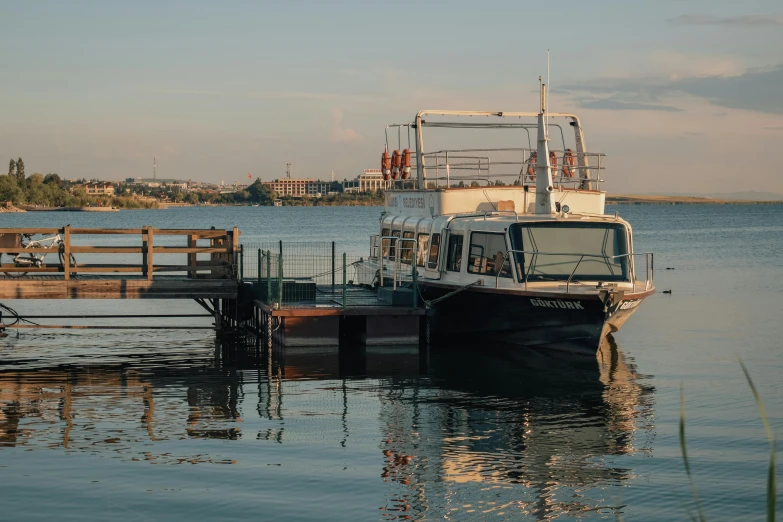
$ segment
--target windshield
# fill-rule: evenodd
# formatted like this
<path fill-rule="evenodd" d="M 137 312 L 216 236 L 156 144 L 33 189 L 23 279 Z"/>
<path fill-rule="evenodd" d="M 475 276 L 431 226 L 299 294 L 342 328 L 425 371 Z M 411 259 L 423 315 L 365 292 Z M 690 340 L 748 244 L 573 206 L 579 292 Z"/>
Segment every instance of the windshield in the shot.
<path fill-rule="evenodd" d="M 610 223 L 559 222 L 521 223 L 512 225 L 509 232 L 514 253 L 517 270 L 522 281 L 554 281 L 571 279 L 573 283 L 580 280 L 601 281 L 629 281 L 626 233 L 625 227 L 621 224 Z"/>

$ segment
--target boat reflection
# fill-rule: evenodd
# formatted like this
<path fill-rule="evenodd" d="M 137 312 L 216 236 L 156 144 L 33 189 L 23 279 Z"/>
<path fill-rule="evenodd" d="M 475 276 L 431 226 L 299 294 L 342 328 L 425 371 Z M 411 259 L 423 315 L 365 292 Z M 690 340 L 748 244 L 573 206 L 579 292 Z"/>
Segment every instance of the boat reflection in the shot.
<path fill-rule="evenodd" d="M 474 346 L 461 351 L 454 347 L 430 356 L 428 390 L 417 389 L 382 398 L 381 418 L 386 420 L 382 450 L 385 459 L 382 480 L 396 482 L 408 490 L 397 494 L 393 518 L 431 510 L 431 498 L 451 499 L 451 507 L 442 502 L 438 511 L 507 515 L 526 515 L 541 519 L 599 511 L 615 513 L 616 506 L 604 504 L 587 492 L 633 478 L 630 470 L 612 463 L 612 457 L 650 450 L 653 433 L 653 387 L 643 383 L 634 366 L 609 338 L 601 347 L 597 360 L 554 352 L 520 352 L 518 347 L 486 347 L 479 356 Z M 476 502 L 488 488 L 503 491 L 511 484 L 522 488 L 504 502 Z"/>
<path fill-rule="evenodd" d="M 497 346 L 483 348 L 450 346 L 421 352 L 416 347 L 355 350 L 321 350 L 260 353 L 226 345 L 181 360 L 129 357 L 122 363 L 107 365 L 34 366 L 0 371 L 0 448 L 15 446 L 117 454 L 122 458 L 160 463 L 231 463 L 243 452 L 235 449 L 183 442 L 164 444 L 160 441 L 253 439 L 263 443 L 309 443 L 313 452 L 323 443 L 366 451 L 366 446 L 352 446 L 352 434 L 376 433 L 379 476 L 390 488 L 381 509 L 388 520 L 455 512 L 545 518 L 614 509 L 601 494 L 602 489 L 633 477 L 630 470 L 618 464 L 621 456 L 649 450 L 654 433 L 653 412 L 654 390 L 609 338 L 595 359 L 547 351 L 541 353 Z M 490 501 L 486 489 L 497 489 Z"/>

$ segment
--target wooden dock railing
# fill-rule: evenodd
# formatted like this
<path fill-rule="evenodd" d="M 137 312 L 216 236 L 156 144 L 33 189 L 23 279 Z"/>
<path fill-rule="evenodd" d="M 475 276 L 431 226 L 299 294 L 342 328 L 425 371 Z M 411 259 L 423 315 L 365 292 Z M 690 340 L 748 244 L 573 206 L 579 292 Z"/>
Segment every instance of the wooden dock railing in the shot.
<path fill-rule="evenodd" d="M 76 274 L 139 273 L 151 281 L 156 273 L 183 273 L 189 278 L 220 279 L 236 279 L 240 232 L 236 226 L 231 230 L 201 229 L 161 229 L 150 227 L 131 229 L 74 228 L 66 226 L 61 228 L 0 228 L 0 273 L 5 272 L 9 277 L 23 272 L 31 275 L 49 273 L 62 273 L 66 281 Z M 73 236 L 117 236 L 140 236 L 141 245 L 97 245 L 72 244 Z M 124 255 L 115 263 L 89 263 L 80 261 L 79 254 Z M 47 254 L 41 266 L 21 266 L 13 260 L 18 253 L 27 258 L 33 254 Z M 20 247 L 22 234 L 41 235 L 48 239 L 41 246 Z M 162 254 L 180 254 L 187 257 L 179 264 L 156 264 L 156 256 Z M 156 238 L 165 237 L 164 243 L 170 243 L 168 238 L 182 236 L 184 246 L 156 245 Z M 141 261 L 128 259 L 132 254 L 141 254 Z M 200 240 L 209 241 L 209 245 L 198 246 Z M 209 259 L 198 259 L 199 254 L 209 255 Z M 72 264 L 71 259 L 76 259 L 76 266 Z M 51 239 L 59 235 L 59 240 Z"/>

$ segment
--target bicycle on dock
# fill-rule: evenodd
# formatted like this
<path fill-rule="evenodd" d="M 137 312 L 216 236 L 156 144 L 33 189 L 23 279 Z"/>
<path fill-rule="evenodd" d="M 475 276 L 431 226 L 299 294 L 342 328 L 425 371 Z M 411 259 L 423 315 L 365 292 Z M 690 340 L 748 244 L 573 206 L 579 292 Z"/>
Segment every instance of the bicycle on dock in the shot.
<path fill-rule="evenodd" d="M 59 233 L 54 236 L 41 238 L 36 240 L 32 238 L 33 234 L 22 234 L 18 244 L 22 250 L 18 253 L 9 253 L 15 267 L 20 268 L 30 267 L 31 268 L 39 268 L 44 265 L 44 261 L 49 252 L 26 252 L 23 250 L 38 248 L 43 248 L 51 250 L 51 253 L 57 252 L 59 260 L 60 267 L 64 267 L 64 242 Z M 5 272 L 8 277 L 20 277 L 25 276 L 28 272 L 19 271 Z M 76 260 L 72 253 L 69 258 L 71 268 L 76 266 Z"/>

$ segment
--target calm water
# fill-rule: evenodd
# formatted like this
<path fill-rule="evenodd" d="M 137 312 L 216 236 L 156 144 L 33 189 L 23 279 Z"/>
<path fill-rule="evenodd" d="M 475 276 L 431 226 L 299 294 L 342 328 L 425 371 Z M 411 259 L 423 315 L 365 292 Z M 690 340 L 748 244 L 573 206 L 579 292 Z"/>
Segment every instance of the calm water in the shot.
<path fill-rule="evenodd" d="M 774 429 L 780 434 L 783 417 L 783 206 L 631 206 L 618 209 L 634 225 L 636 250 L 656 252 L 656 285 L 674 292 L 651 297 L 595 361 L 487 346 L 432 351 L 420 355 L 416 350 L 374 351 L 349 357 L 327 350 L 220 359 L 210 332 L 102 331 L 81 332 L 29 331 L 0 340 L 0 520 L 249 520 L 394 520 L 407 519 L 502 520 L 571 518 L 645 520 L 685 519 L 692 506 L 677 437 L 681 385 L 685 392 L 689 451 L 697 485 L 709 520 L 763 520 L 768 447 L 760 418 L 738 362 L 743 359 L 758 386 Z M 258 208 L 193 208 L 106 214 L 70 213 L 0 214 L 0 226 L 78 226 L 241 227 L 244 240 L 337 240 L 338 249 L 361 255 L 377 225 L 378 208 Z M 22 313 L 200 311 L 195 304 L 179 302 L 5 302 Z M 208 319 L 188 319 L 194 325 L 208 325 Z"/>

